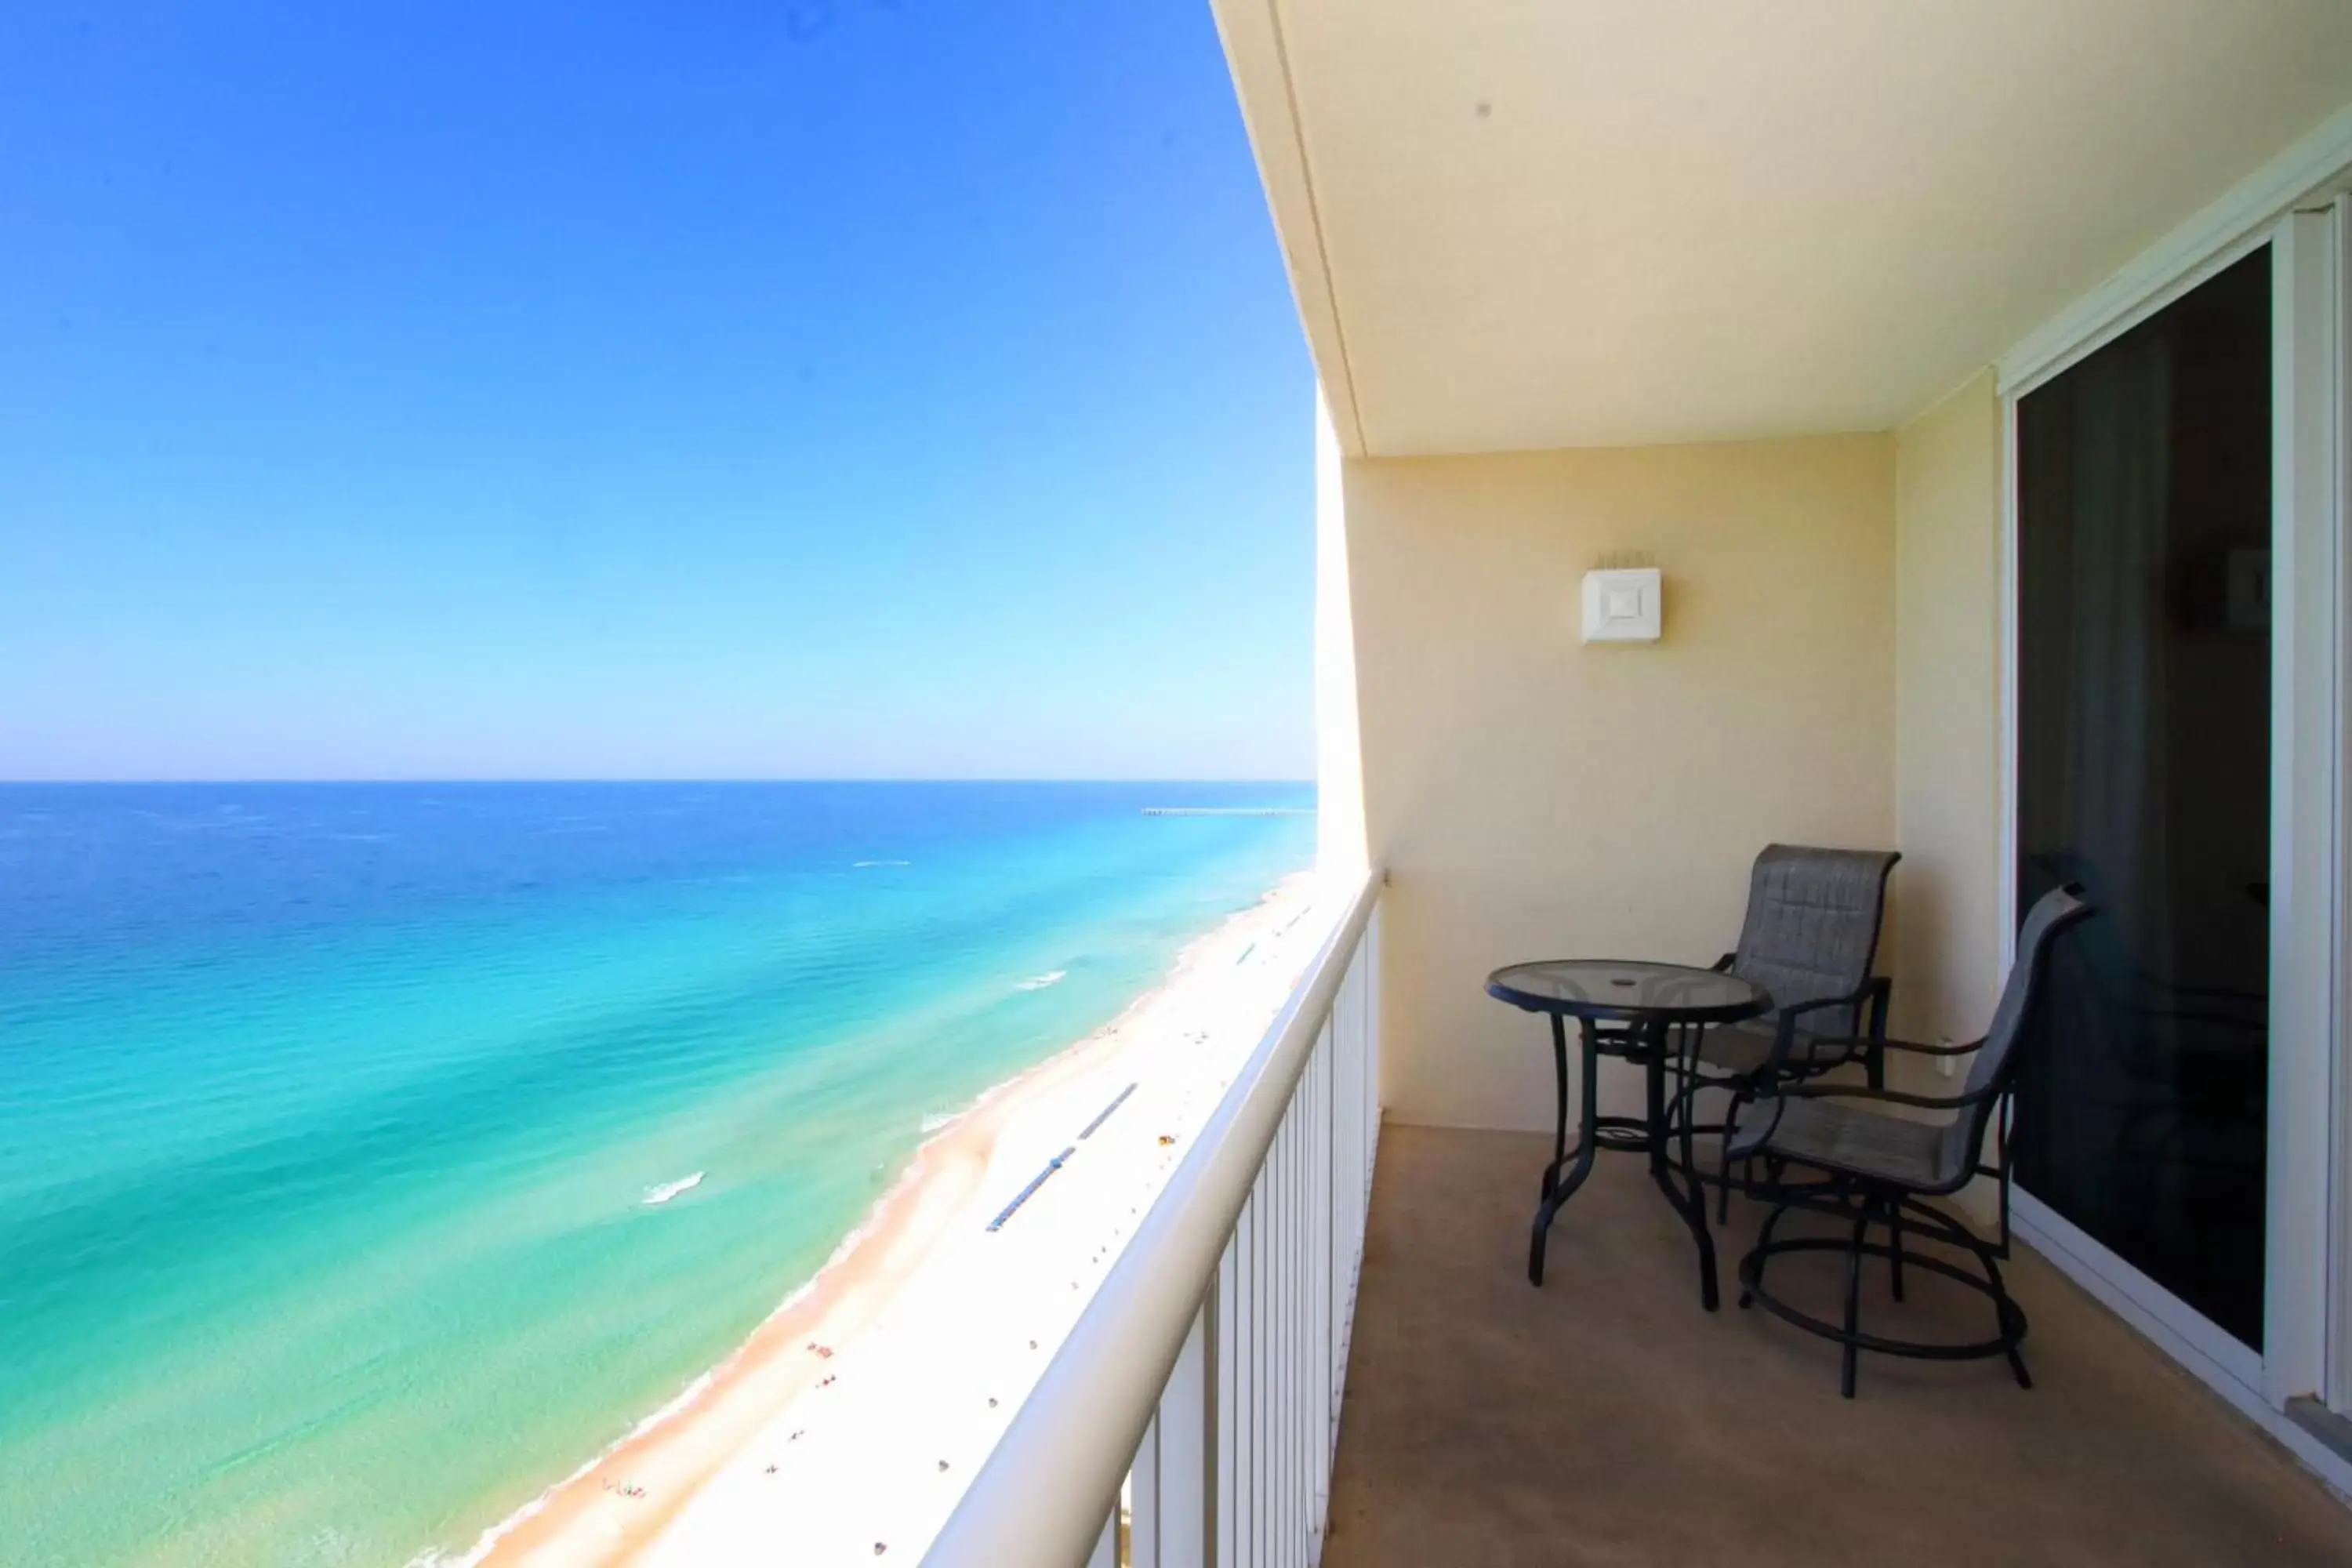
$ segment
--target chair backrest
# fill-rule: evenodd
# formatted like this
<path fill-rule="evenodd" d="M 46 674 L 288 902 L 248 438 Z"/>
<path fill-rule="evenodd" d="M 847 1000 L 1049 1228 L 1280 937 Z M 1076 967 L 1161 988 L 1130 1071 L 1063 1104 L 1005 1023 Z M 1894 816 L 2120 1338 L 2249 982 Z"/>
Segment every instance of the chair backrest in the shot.
<path fill-rule="evenodd" d="M 1938 1163 L 1941 1190 L 1953 1190 L 1966 1182 L 1981 1158 L 1984 1135 L 2000 1098 L 2013 1081 L 2020 1063 L 2020 1048 L 2044 983 L 2050 952 L 2056 937 L 2095 912 L 2077 883 L 2046 892 L 2031 909 L 2019 934 L 2016 956 L 1999 999 L 1986 1037 L 1979 1042 L 1964 1085 L 1965 1095 L 1985 1095 L 1962 1118 L 1947 1128 Z"/>
<path fill-rule="evenodd" d="M 1746 916 L 1731 971 L 1763 986 L 1780 1006 L 1856 993 L 1869 979 L 1882 925 L 1886 881 L 1899 852 L 1769 845 L 1754 861 Z M 1839 1007 L 1799 1016 L 1802 1033 L 1845 1038 L 1860 1032 L 1856 1007 Z"/>

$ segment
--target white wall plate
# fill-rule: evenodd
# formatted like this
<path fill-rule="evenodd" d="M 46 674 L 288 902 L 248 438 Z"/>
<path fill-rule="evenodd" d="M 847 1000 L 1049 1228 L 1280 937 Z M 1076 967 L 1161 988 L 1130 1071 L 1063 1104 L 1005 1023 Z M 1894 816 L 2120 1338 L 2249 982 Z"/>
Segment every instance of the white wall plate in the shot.
<path fill-rule="evenodd" d="M 1582 584 L 1582 641 L 1587 642 L 1654 641 L 1660 637 L 1662 624 L 1662 578 L 1657 568 L 1595 570 L 1585 574 Z"/>

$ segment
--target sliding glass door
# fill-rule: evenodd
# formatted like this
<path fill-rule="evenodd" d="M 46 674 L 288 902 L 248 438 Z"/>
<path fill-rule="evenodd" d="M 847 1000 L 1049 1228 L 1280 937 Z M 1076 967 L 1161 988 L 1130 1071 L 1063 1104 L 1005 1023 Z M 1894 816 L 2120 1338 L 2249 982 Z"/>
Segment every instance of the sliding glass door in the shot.
<path fill-rule="evenodd" d="M 2272 262 L 2267 248 L 2247 257 L 2016 402 L 2016 910 L 2054 885 L 2080 881 L 2101 913 L 2056 957 L 2048 1006 L 2018 1091 L 2017 1174 L 2024 1190 L 2236 1340 L 2259 1352 L 2263 1319 L 2271 822 Z"/>

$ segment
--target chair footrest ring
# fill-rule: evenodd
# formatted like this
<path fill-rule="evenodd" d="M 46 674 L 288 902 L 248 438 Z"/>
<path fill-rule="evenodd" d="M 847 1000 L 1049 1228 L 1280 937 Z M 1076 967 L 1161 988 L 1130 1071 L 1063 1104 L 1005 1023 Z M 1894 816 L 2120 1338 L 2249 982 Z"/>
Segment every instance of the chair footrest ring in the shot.
<path fill-rule="evenodd" d="M 1766 1258 L 1797 1253 L 1829 1253 L 1843 1258 L 1855 1254 L 1892 1261 L 1898 1256 L 1889 1244 L 1866 1241 L 1859 1245 L 1842 1237 L 1797 1237 L 1774 1240 L 1753 1249 L 1740 1260 L 1739 1272 L 1744 1305 L 1754 1302 L 1790 1324 L 1824 1339 L 1877 1352 L 1916 1359 L 1958 1361 L 2011 1354 L 2022 1342 L 2028 1330 L 2027 1318 L 2016 1302 L 1988 1281 L 1941 1258 L 1907 1249 L 1899 1256 L 1905 1268 L 1922 1268 L 1968 1287 L 1993 1303 L 2000 1330 L 1999 1336 L 1984 1341 L 1955 1343 L 1903 1340 L 1856 1331 L 1850 1332 L 1841 1324 L 1806 1313 L 1774 1297 L 1760 1285 L 1762 1265 Z"/>

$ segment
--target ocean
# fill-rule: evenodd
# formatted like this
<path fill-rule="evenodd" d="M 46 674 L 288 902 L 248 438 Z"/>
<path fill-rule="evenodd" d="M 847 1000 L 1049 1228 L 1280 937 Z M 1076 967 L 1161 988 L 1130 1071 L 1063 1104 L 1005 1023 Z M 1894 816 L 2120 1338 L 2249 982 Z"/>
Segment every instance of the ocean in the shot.
<path fill-rule="evenodd" d="M 1105 1022 L 1160 977 L 1182 945 L 1312 860 L 1311 815 L 1147 815 L 1147 807 L 1312 806 L 1309 784 L 792 784 L 0 785 L 0 1563 L 158 1565 L 404 1564 L 455 1553 L 681 1392 L 812 1275 L 884 1192 L 938 1120 Z"/>

